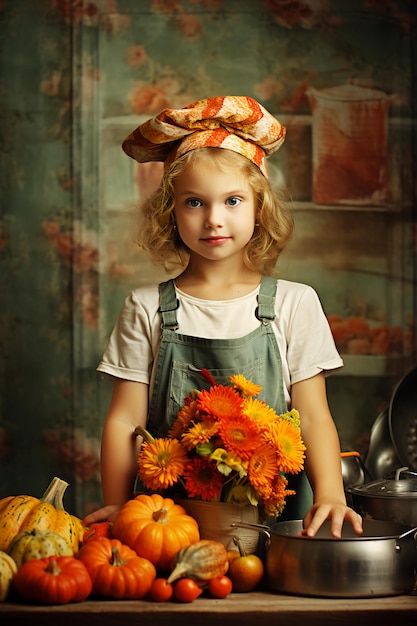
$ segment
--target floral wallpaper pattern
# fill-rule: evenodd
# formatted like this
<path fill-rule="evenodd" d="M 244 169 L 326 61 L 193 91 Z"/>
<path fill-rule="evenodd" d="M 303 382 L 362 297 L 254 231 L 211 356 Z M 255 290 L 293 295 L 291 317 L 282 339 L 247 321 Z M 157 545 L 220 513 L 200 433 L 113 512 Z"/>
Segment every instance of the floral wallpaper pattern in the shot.
<path fill-rule="evenodd" d="M 271 163 L 272 180 L 292 192 L 297 235 L 277 267 L 278 275 L 312 284 L 319 292 L 341 352 L 356 359 L 344 375 L 329 381 L 329 396 L 344 447 L 365 449 L 370 426 L 391 393 L 392 386 L 416 361 L 415 317 L 416 307 L 416 201 L 415 176 L 416 110 L 416 16 L 412 0 L 215 0 L 0 0 L 0 202 L 0 251 L 2 267 L 0 278 L 0 497 L 21 492 L 40 496 L 54 474 L 70 482 L 65 505 L 80 516 L 100 505 L 99 454 L 101 428 L 109 401 L 110 385 L 94 372 L 124 297 L 133 286 L 166 278 L 137 253 L 134 239 L 137 201 L 159 181 L 159 165 L 137 166 L 121 153 L 120 142 L 140 121 L 166 107 L 180 107 L 207 95 L 244 94 L 257 98 L 287 126 L 287 141 Z M 315 132 L 309 90 L 348 84 L 379 91 L 389 97 L 386 199 L 381 206 L 315 206 L 311 196 L 314 183 L 313 137 Z M 370 163 L 361 154 L 355 154 L 366 171 Z"/>

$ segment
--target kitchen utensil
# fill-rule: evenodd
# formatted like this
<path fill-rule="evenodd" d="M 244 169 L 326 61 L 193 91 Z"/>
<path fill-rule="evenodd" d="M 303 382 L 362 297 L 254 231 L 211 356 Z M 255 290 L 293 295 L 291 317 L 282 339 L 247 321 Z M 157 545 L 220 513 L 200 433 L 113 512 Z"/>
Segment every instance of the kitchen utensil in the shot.
<path fill-rule="evenodd" d="M 351 486 L 346 489 L 346 494 L 348 502 L 352 507 L 363 516 L 368 516 L 375 519 L 399 523 L 411 526 L 417 526 L 417 477 L 408 472 L 408 468 L 400 468 L 393 479 L 379 479 L 363 485 Z"/>
<path fill-rule="evenodd" d="M 312 113 L 313 183 L 313 202 L 325 204 L 378 205 L 382 204 L 386 198 L 388 182 L 387 165 L 388 114 L 391 98 L 384 92 L 352 84 L 345 84 L 318 90 L 312 87 L 306 90 Z"/>
<path fill-rule="evenodd" d="M 380 413 L 373 424 L 371 429 L 369 445 L 367 453 L 364 459 L 364 466 L 368 473 L 371 480 L 382 478 L 404 464 L 400 460 L 395 450 L 391 439 L 388 421 L 388 408 Z"/>
<path fill-rule="evenodd" d="M 388 415 L 388 423 L 390 435 L 393 445 L 396 454 L 400 460 L 400 465 L 406 466 L 417 471 L 417 367 L 402 378 L 395 389 L 391 399 Z"/>
<path fill-rule="evenodd" d="M 411 591 L 415 584 L 417 561 L 417 553 L 415 537 L 417 528 L 389 522 L 373 520 L 363 520 L 364 535 L 356 535 L 348 523 L 344 524 L 341 540 L 331 537 L 329 521 L 325 522 L 313 538 L 300 535 L 303 527 L 302 519 L 286 522 L 278 522 L 271 525 L 257 525 L 258 529 L 267 537 L 264 559 L 267 585 L 271 589 L 278 592 L 298 595 L 347 598 L 371 597 L 397 595 Z"/>
<path fill-rule="evenodd" d="M 362 463 L 359 452 L 352 451 L 350 452 L 342 452 L 341 454 L 342 476 L 345 489 L 349 486 L 358 485 L 365 483 L 365 473 L 366 471 Z"/>

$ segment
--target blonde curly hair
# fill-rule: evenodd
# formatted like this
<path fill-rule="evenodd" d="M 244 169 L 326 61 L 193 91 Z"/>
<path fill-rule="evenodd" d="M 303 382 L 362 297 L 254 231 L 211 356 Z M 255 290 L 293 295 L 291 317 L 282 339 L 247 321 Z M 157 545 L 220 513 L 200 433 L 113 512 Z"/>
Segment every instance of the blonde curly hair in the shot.
<path fill-rule="evenodd" d="M 174 218 L 174 182 L 188 164 L 209 159 L 223 171 L 240 171 L 247 179 L 250 186 L 254 190 L 258 205 L 254 232 L 244 251 L 244 261 L 247 267 L 266 275 L 272 274 L 279 256 L 292 236 L 294 225 L 293 219 L 282 192 L 278 192 L 273 189 L 270 182 L 250 160 L 239 154 L 227 149 L 209 147 L 193 150 L 175 160 L 165 172 L 159 187 L 142 205 L 138 242 L 140 248 L 148 252 L 154 262 L 162 265 L 168 272 L 186 267 L 189 259 L 189 252 L 176 230 Z"/>

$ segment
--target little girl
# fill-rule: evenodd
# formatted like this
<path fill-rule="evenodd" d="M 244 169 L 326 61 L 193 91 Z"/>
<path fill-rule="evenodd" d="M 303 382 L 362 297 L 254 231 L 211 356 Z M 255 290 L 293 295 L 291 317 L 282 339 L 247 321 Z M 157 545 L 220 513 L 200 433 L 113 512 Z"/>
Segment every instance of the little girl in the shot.
<path fill-rule="evenodd" d="M 344 520 L 348 520 L 358 534 L 362 531 L 361 517 L 346 505 L 341 471 L 340 448 L 337 432 L 328 406 L 325 375 L 343 365 L 316 292 L 310 286 L 271 278 L 277 259 L 292 234 L 293 222 L 288 210 L 271 188 L 265 158 L 279 148 L 285 138 L 285 128 L 251 97 L 211 97 L 179 110 L 166 109 L 139 127 L 124 141 L 123 150 L 139 162 L 164 161 L 164 175 L 158 190 L 145 202 L 140 245 L 167 268 L 179 267 L 177 277 L 159 285 L 136 289 L 127 297 L 98 370 L 115 378 L 112 398 L 103 431 L 101 467 L 104 507 L 85 518 L 85 524 L 114 518 L 123 503 L 132 497 L 139 450 L 134 431 L 139 424 L 156 436 L 164 436 L 191 389 L 203 387 L 201 370 L 206 367 L 220 385 L 232 374 L 241 374 L 262 387 L 261 398 L 280 414 L 294 407 L 300 413 L 302 437 L 307 449 L 305 468 L 310 483 L 296 485 L 298 506 L 283 512 L 295 518 L 304 517 L 304 532 L 312 537 L 326 519 L 330 519 L 333 536 L 340 537 Z"/>

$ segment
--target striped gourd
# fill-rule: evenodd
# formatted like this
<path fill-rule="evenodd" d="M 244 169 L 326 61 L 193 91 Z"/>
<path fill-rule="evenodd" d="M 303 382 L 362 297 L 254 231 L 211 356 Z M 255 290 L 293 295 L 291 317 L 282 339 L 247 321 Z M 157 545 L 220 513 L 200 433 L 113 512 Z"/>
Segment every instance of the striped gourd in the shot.
<path fill-rule="evenodd" d="M 23 531 L 16 536 L 10 545 L 7 553 L 12 557 L 18 568 L 29 560 L 35 559 L 39 559 L 52 556 L 73 556 L 72 549 L 64 538 L 60 535 L 49 530 L 40 530 L 35 528 L 31 531 Z"/>
<path fill-rule="evenodd" d="M 12 541 L 21 531 L 48 530 L 55 532 L 64 538 L 72 550 L 73 554 L 77 553 L 85 530 L 79 518 L 65 511 L 63 504 L 63 496 L 68 483 L 56 477 L 50 483 L 41 499 L 28 495 L 9 496 L 0 500 L 0 550 L 7 552 Z"/>

